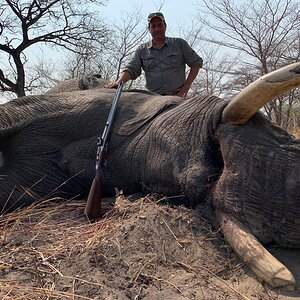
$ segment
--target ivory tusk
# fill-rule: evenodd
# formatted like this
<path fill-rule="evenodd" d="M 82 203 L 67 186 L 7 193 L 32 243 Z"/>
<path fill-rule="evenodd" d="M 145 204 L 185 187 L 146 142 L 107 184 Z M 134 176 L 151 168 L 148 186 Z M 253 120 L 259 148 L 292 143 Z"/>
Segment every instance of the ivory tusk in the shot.
<path fill-rule="evenodd" d="M 285 288 L 292 291 L 294 288 L 295 280 L 291 272 L 281 263 L 263 247 L 261 243 L 250 233 L 250 231 L 241 224 L 221 211 L 217 210 L 216 212 L 218 220 L 226 240 L 241 259 L 250 266 L 251 270 L 262 280 L 274 288 L 279 287 Z"/>
<path fill-rule="evenodd" d="M 300 86 L 300 62 L 298 62 L 287 66 L 267 74 L 259 78 L 244 89 L 231 100 L 223 111 L 222 118 L 222 124 L 236 124 L 240 125 L 244 124 L 257 112 L 266 104 L 272 100 L 278 97 L 282 94 L 292 89 Z"/>

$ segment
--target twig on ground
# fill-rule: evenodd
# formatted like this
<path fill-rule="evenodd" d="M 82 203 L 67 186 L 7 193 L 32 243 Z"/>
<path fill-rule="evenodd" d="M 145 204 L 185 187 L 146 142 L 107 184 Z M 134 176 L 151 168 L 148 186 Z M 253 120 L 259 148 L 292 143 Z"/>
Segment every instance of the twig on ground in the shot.
<path fill-rule="evenodd" d="M 154 257 L 153 257 L 149 260 L 137 271 L 135 276 L 133 276 L 133 279 L 132 277 L 131 282 L 136 282 L 141 273 L 146 266 L 154 260 L 157 256 L 156 254 Z"/>
<path fill-rule="evenodd" d="M 141 273 L 142 276 L 154 279 L 160 282 L 162 282 L 166 283 L 171 286 L 175 288 L 179 293 L 182 293 L 180 289 L 181 288 L 179 288 L 174 284 L 169 281 L 168 281 L 164 279 L 159 278 L 155 276 L 146 274 L 145 273 Z"/>
<path fill-rule="evenodd" d="M 238 291 L 232 287 L 224 280 L 209 269 L 205 267 L 201 266 L 199 267 L 204 270 L 219 280 L 224 284 L 232 291 L 241 297 L 245 300 L 250 300 L 248 297 L 242 294 Z M 186 264 L 182 262 L 177 261 L 177 264 L 189 271 L 191 271 L 197 274 L 200 274 L 200 272 L 196 269 L 193 267 Z"/>
<path fill-rule="evenodd" d="M 181 248 L 185 248 L 184 247 L 179 241 L 177 237 L 166 222 L 162 217 L 162 219 L 163 221 L 166 226 L 175 239 L 178 244 Z"/>

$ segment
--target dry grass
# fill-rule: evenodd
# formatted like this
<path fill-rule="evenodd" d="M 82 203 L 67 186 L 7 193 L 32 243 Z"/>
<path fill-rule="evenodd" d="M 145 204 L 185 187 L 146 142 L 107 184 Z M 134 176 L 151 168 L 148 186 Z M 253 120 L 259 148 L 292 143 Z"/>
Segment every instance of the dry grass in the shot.
<path fill-rule="evenodd" d="M 145 280 L 167 286 L 180 293 L 182 292 L 178 282 L 168 279 L 170 273 L 167 269 L 176 266 L 183 272 L 193 272 L 193 266 L 187 263 L 185 249 L 189 244 L 188 237 L 184 234 L 184 239 L 176 237 L 179 233 L 173 231 L 172 223 L 175 215 L 176 222 L 190 224 L 190 210 L 184 208 L 177 210 L 169 210 L 168 206 L 159 206 L 158 201 L 145 197 L 133 203 L 116 201 L 115 207 L 104 206 L 105 213 L 102 219 L 94 223 L 89 223 L 83 214 L 85 203 L 81 201 L 70 201 L 60 202 L 55 198 L 12 213 L 0 216 L 0 228 L 1 232 L 0 243 L 1 248 L 0 257 L 0 299 L 94 299 L 93 294 L 99 290 L 106 291 L 107 287 L 91 274 L 97 272 L 100 266 L 90 265 L 91 259 L 85 260 L 85 256 L 92 257 L 96 256 L 95 261 L 99 260 L 98 255 L 107 261 L 107 276 L 123 276 L 118 272 L 123 272 L 124 266 L 118 267 L 126 262 L 125 269 L 130 266 L 131 270 L 131 278 L 130 283 L 133 289 L 141 289 L 140 284 Z M 170 241 L 174 243 L 175 250 L 182 254 L 169 266 L 165 266 L 166 275 L 150 273 L 154 266 L 158 267 L 163 259 L 165 263 L 168 256 L 164 248 L 162 257 L 157 253 L 144 253 L 143 248 L 139 248 L 139 240 L 143 240 L 144 233 L 150 231 L 153 225 L 148 226 L 132 231 L 132 240 L 128 240 L 121 231 L 126 228 L 142 224 L 147 218 L 147 205 L 153 215 L 154 223 L 158 216 L 161 220 L 160 225 L 165 232 L 165 236 L 153 236 L 149 241 L 153 247 L 161 248 L 160 237 L 170 250 Z M 205 266 L 202 271 L 195 274 L 206 279 L 207 277 L 218 278 L 218 284 L 213 284 L 215 290 L 219 285 L 224 285 L 224 281 L 219 275 L 231 264 L 216 255 L 216 261 L 221 265 L 211 265 L 210 274 L 206 275 Z M 203 229 L 207 234 L 201 243 L 206 243 L 205 239 L 216 239 L 216 233 L 212 233 L 209 227 Z M 232 288 L 225 286 L 227 290 L 244 299 L 248 298 Z M 234 272 L 240 272 L 240 267 L 232 265 L 225 273 Z M 104 254 L 100 254 L 105 247 L 110 250 Z M 135 244 L 137 254 L 130 248 Z M 136 264 L 137 261 L 143 261 L 142 265 Z M 112 274 L 117 265 L 116 274 Z M 68 263 L 74 274 L 67 267 Z M 113 287 L 118 290 L 118 283 Z M 88 290 L 95 291 L 89 295 Z"/>
<path fill-rule="evenodd" d="M 0 244 L 1 248 L 0 259 L 0 273 L 2 276 L 8 274 L 8 279 L 0 279 L 0 299 L 48 299 L 50 296 L 54 298 L 83 299 L 93 299 L 72 293 L 61 291 L 55 287 L 54 282 L 45 285 L 42 279 L 54 275 L 59 275 L 60 277 L 73 282 L 83 282 L 86 280 L 74 277 L 66 276 L 59 269 L 54 262 L 64 259 L 75 253 L 87 251 L 105 235 L 108 228 L 113 223 L 116 218 L 112 215 L 106 215 L 101 221 L 94 223 L 88 223 L 83 214 L 84 206 L 84 202 L 80 201 L 65 202 L 60 204 L 57 203 L 57 199 L 52 199 L 15 212 L 0 216 L 0 227 L 1 231 Z M 97 285 L 97 283 L 88 282 L 92 285 Z M 22 278 L 21 274 L 27 274 Z M 19 276 L 14 277 L 14 273 Z M 34 283 L 31 281 L 34 277 Z"/>
<path fill-rule="evenodd" d="M 115 206 L 103 204 L 104 216 L 97 222 L 89 223 L 83 214 L 85 205 L 84 201 L 59 201 L 59 199 L 52 199 L 12 213 L 0 216 L 0 299 L 18 300 L 53 299 L 143 299 L 147 294 L 152 299 L 164 299 L 164 295 L 170 299 L 196 299 L 200 295 L 201 299 L 254 299 L 248 295 L 255 293 L 245 289 L 237 284 L 245 274 L 242 264 L 230 252 L 217 231 L 213 231 L 206 219 L 184 207 L 171 207 L 167 205 L 160 205 L 158 200 L 148 197 L 142 198 L 132 203 L 124 199 L 117 199 Z"/>

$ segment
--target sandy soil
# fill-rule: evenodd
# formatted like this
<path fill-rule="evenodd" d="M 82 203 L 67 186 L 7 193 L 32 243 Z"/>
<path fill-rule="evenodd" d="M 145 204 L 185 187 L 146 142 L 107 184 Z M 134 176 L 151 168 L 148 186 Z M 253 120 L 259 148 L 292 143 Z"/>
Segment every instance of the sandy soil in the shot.
<path fill-rule="evenodd" d="M 204 205 L 195 210 L 179 206 L 173 206 L 146 196 L 132 203 L 120 196 L 115 206 L 105 203 L 103 210 L 104 216 L 97 222 L 89 223 L 83 215 L 84 202 L 80 201 L 59 202 L 54 199 L 9 215 L 0 216 L 0 299 L 104 299 L 108 300 L 119 299 L 149 300 L 158 299 L 167 300 L 200 299 L 278 299 L 285 300 L 300 299 L 300 251 L 283 250 L 270 245 L 269 250 L 291 270 L 295 277 L 297 283 L 294 291 L 276 290 L 258 282 L 255 276 L 235 255 L 223 239 L 214 221 L 213 215 L 209 208 Z"/>

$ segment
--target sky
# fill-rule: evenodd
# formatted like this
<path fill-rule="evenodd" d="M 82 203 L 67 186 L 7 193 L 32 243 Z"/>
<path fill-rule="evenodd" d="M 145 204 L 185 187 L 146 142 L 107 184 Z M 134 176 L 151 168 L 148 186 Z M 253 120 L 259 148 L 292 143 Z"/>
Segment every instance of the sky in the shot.
<path fill-rule="evenodd" d="M 162 3 L 162 9 L 160 10 L 164 15 L 168 26 L 170 30 L 173 28 L 178 27 L 178 24 L 183 24 L 187 25 L 196 14 L 196 9 L 203 0 L 188 0 L 184 1 L 176 0 L 147 1 L 139 0 L 108 0 L 108 4 L 100 8 L 103 13 L 103 17 L 109 20 L 113 23 L 117 23 L 120 18 L 124 12 L 130 12 L 141 9 L 142 16 L 145 20 L 145 26 L 147 26 L 147 17 L 150 13 L 159 11 L 160 4 Z"/>

